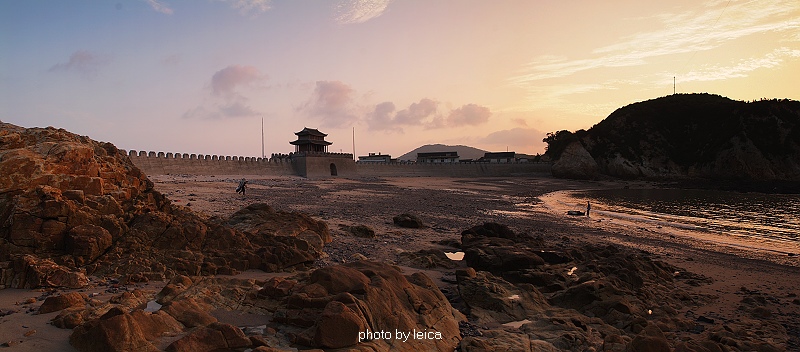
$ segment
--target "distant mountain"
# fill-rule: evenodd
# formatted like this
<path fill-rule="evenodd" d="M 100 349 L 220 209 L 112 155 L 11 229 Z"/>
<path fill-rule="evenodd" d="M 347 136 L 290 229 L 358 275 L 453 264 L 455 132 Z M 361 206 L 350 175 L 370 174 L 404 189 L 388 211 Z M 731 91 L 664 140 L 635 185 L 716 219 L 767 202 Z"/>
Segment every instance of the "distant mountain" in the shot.
<path fill-rule="evenodd" d="M 619 109 L 587 131 L 581 130 L 576 132 L 562 131 L 548 135 L 548 156 L 558 160 L 554 166 L 554 174 L 564 171 L 566 175 L 587 171 L 625 178 L 696 178 L 764 181 L 771 180 L 800 180 L 800 102 L 788 99 L 745 102 L 710 94 L 678 94 L 632 104 Z"/>
<path fill-rule="evenodd" d="M 398 160 L 416 160 L 417 156 L 417 153 L 438 152 L 454 151 L 458 152 L 460 159 L 477 159 L 484 156 L 487 151 L 468 146 L 458 145 L 453 146 L 441 144 L 431 144 L 429 145 L 424 145 L 413 150 L 398 157 Z"/>

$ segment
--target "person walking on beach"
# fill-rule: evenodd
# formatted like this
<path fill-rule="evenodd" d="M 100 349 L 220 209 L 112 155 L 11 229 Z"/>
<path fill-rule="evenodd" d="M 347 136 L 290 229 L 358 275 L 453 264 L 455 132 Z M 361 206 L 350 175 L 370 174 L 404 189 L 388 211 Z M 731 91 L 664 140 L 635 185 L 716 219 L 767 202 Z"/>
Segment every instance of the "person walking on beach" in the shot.
<path fill-rule="evenodd" d="M 243 196 L 245 195 L 246 187 L 247 182 L 245 178 L 242 178 L 239 182 L 238 186 L 236 190 L 237 194 L 241 193 Z"/>
<path fill-rule="evenodd" d="M 587 201 L 586 216 L 589 217 L 590 215 L 591 206 L 589 202 L 590 201 Z"/>

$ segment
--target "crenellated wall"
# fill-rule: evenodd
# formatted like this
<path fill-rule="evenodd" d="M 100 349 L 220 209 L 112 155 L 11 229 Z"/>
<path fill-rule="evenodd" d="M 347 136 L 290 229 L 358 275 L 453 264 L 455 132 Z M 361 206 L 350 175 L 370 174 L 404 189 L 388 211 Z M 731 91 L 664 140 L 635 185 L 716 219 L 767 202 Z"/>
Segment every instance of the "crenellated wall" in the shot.
<path fill-rule="evenodd" d="M 265 158 L 234 156 L 226 156 L 164 152 L 140 151 L 130 150 L 128 155 L 133 163 L 148 175 L 168 174 L 191 174 L 202 175 L 229 174 L 234 175 L 238 174 L 245 175 L 297 175 L 290 160 L 276 158 L 272 160 Z"/>
<path fill-rule="evenodd" d="M 300 153 L 289 159 L 286 155 L 270 158 L 174 153 L 136 151 L 132 150 L 127 153 L 134 164 L 149 175 L 177 174 L 215 175 L 251 175 L 302 176 L 312 178 L 331 177 L 332 168 L 336 169 L 337 177 L 365 176 L 388 177 L 396 176 L 401 177 L 428 176 L 453 177 L 506 177 L 550 173 L 551 163 L 456 163 L 428 164 L 402 163 L 356 163 L 352 161 L 352 154 L 331 153 L 324 155 L 307 154 Z"/>

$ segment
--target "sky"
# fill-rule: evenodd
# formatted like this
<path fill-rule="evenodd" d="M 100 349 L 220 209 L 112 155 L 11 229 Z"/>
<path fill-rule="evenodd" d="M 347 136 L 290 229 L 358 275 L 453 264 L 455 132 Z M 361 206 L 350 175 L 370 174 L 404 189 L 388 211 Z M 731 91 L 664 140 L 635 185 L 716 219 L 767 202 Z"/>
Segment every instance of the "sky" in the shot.
<path fill-rule="evenodd" d="M 262 119 L 264 127 L 264 155 L 293 152 L 294 133 L 308 126 L 328 134 L 329 151 L 363 154 L 380 153 L 398 156 L 424 144 L 467 145 L 487 150 L 534 154 L 544 152 L 547 131 L 588 129 L 624 105 L 672 94 L 709 92 L 738 100 L 779 98 L 800 99 L 800 0 L 770 1 L 508 0 L 184 0 L 70 1 L 0 0 L 0 121 L 27 127 L 58 127 L 127 149 L 217 155 L 262 156 Z"/>

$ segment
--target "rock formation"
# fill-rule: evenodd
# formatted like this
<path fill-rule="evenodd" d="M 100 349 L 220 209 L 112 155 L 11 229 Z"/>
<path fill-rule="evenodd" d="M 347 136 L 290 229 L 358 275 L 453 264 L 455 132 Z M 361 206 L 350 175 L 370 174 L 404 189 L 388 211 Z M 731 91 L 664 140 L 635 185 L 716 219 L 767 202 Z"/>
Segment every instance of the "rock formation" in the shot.
<path fill-rule="evenodd" d="M 393 223 L 398 226 L 406 228 L 425 228 L 427 227 L 421 219 L 417 216 L 413 214 L 408 213 L 404 213 L 393 217 Z"/>
<path fill-rule="evenodd" d="M 488 327 L 479 333 L 464 337 L 460 345 L 462 350 L 623 351 L 667 351 L 675 347 L 670 341 L 679 340 L 682 350 L 778 350 L 787 343 L 788 335 L 779 327 L 767 324 L 758 329 L 760 335 L 772 328 L 769 339 L 751 334 L 736 335 L 730 332 L 759 325 L 752 321 L 719 323 L 708 331 L 695 320 L 675 313 L 685 307 L 692 307 L 705 298 L 691 295 L 679 287 L 679 282 L 695 285 L 710 282 L 706 277 L 684 272 L 665 263 L 649 259 L 647 254 L 609 245 L 604 246 L 590 245 L 576 246 L 563 243 L 548 243 L 541 238 L 515 233 L 504 225 L 488 223 L 463 231 L 462 246 L 469 269 L 457 272 L 459 294 L 467 308 L 465 312 L 471 323 Z M 743 310 L 758 315 L 758 305 L 743 304 Z"/>
<path fill-rule="evenodd" d="M 229 279 L 192 278 L 177 275 L 155 298 L 164 306 L 153 312 L 129 304 L 135 297 L 126 298 L 121 295 L 104 305 L 86 305 L 80 310 L 71 309 L 63 311 L 89 318 L 75 327 L 69 342 L 81 351 L 157 350 L 157 346 L 165 346 L 168 351 L 232 350 L 253 347 L 289 348 L 303 346 L 307 348 L 341 348 L 356 347 L 360 350 L 389 351 L 453 350 L 461 339 L 455 311 L 433 282 L 423 274 L 404 275 L 397 269 L 386 264 L 365 261 L 328 267 L 286 278 L 274 278 L 264 282 Z M 233 326 L 219 321 L 208 312 L 215 310 L 236 310 L 271 317 L 267 327 Z M 398 332 L 416 334 L 399 337 Z M 231 296 L 230 292 L 236 292 L 239 298 Z"/>
<path fill-rule="evenodd" d="M 562 153 L 560 158 L 553 164 L 551 171 L 554 176 L 562 178 L 585 179 L 590 179 L 595 177 L 598 172 L 598 167 L 597 163 L 583 146 L 577 141 L 568 145 Z"/>
<path fill-rule="evenodd" d="M 777 180 L 800 181 L 800 102 L 789 100 L 766 100 L 750 102 L 736 101 L 716 95 L 704 94 L 678 94 L 633 104 L 620 108 L 587 131 L 578 131 L 573 134 L 563 130 L 549 138 L 548 154 L 552 146 L 554 154 L 560 152 L 563 145 L 576 140 L 588 151 L 601 173 L 622 178 L 702 178 L 753 181 Z M 570 145 L 553 167 L 553 174 L 559 177 L 585 178 L 586 172 L 572 172 L 579 165 L 590 165 L 586 156 L 577 146 Z"/>
<path fill-rule="evenodd" d="M 2 123 L 0 129 L 0 218 L 0 287 L 30 288 L 47 286 L 76 288 L 88 283 L 86 275 L 120 275 L 132 281 L 160 279 L 178 274 L 230 274 L 252 268 L 275 271 L 309 264 L 319 257 L 323 245 L 331 240 L 326 224 L 302 214 L 277 212 L 265 205 L 252 205 L 237 213 L 230 220 L 207 219 L 184 207 L 176 206 L 153 188 L 153 184 L 123 153 L 110 143 L 102 143 L 55 128 L 24 128 Z"/>

